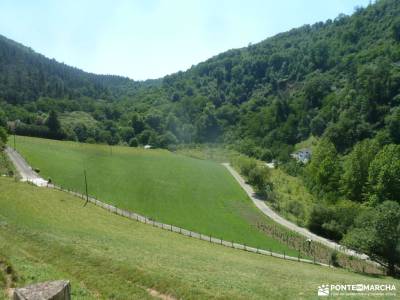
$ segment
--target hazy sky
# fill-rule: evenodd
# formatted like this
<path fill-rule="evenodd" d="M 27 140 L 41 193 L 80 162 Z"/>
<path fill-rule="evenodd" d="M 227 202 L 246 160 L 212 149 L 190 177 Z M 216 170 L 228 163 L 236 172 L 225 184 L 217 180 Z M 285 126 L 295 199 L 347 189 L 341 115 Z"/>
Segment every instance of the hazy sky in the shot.
<path fill-rule="evenodd" d="M 340 13 L 351 14 L 356 6 L 366 6 L 371 0 L 64 0 L 0 0 L 0 34 L 20 42 L 49 57 L 84 70 L 96 73 L 124 75 L 136 80 L 160 77 L 189 67 L 228 49 L 246 46 L 250 43 L 255 43 L 275 34 L 299 26 L 335 18 Z"/>

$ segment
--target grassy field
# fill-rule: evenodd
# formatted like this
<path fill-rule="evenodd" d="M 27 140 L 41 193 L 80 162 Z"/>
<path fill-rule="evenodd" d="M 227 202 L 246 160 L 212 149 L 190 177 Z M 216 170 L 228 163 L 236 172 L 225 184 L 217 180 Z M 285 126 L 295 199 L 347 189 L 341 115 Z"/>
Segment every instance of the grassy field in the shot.
<path fill-rule="evenodd" d="M 274 199 L 268 201 L 268 204 L 276 211 L 287 219 L 301 226 L 305 227 L 314 201 L 312 196 L 308 191 L 300 178 L 289 175 L 283 170 L 278 168 L 276 169 L 270 169 L 270 179 L 273 185 L 273 190 L 275 195 Z M 236 157 L 240 155 L 238 152 L 222 148 L 213 148 L 205 146 L 199 146 L 192 148 L 182 148 L 178 150 L 178 152 L 187 156 L 203 159 L 207 159 L 222 162 L 232 162 Z M 310 139 L 296 145 L 296 148 L 301 149 L 307 147 L 311 147 L 312 148 L 315 143 L 316 139 L 312 136 Z M 258 163 L 263 165 L 266 162 L 258 161 Z M 233 165 L 239 173 L 241 171 L 234 165 Z"/>
<path fill-rule="evenodd" d="M 297 251 L 289 248 L 283 243 L 271 238 L 256 226 L 262 222 L 272 222 L 255 207 L 244 192 L 225 168 L 216 162 L 196 159 L 171 153 L 165 150 L 148 150 L 125 147 L 115 147 L 65 142 L 23 137 L 17 137 L 17 149 L 32 166 L 41 170 L 41 175 L 46 178 L 50 177 L 57 184 L 83 192 L 84 188 L 83 170 L 87 169 L 89 194 L 118 207 L 134 211 L 150 217 L 156 220 L 227 240 L 297 256 Z"/>
<path fill-rule="evenodd" d="M 12 179 L 0 178 L 0 263 L 3 258 L 13 270 L 13 285 L 19 286 L 47 280 L 66 279 L 71 280 L 74 299 L 150 299 L 150 290 L 184 299 L 302 299 L 316 298 L 317 285 L 339 283 L 343 284 L 358 283 L 395 283 L 398 287 L 400 282 L 391 278 L 369 277 L 339 269 L 335 269 L 288 261 L 236 250 L 186 237 L 114 215 L 98 207 L 90 206 L 83 208 L 81 200 L 65 193 L 16 182 Z"/>

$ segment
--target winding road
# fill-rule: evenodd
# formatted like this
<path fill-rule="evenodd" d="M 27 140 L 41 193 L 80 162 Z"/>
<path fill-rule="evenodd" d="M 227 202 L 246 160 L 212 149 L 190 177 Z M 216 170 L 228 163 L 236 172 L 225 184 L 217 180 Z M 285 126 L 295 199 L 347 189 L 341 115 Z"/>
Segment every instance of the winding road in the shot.
<path fill-rule="evenodd" d="M 263 213 L 270 218 L 276 222 L 289 229 L 300 234 L 309 239 L 320 243 L 334 250 L 336 250 L 346 254 L 352 256 L 365 260 L 369 260 L 369 256 L 365 254 L 359 253 L 353 250 L 349 249 L 344 246 L 323 237 L 317 235 L 311 232 L 307 229 L 299 226 L 285 219 L 272 210 L 270 207 L 268 207 L 264 200 L 258 198 L 252 187 L 248 184 L 245 181 L 236 170 L 235 171 L 229 163 L 223 163 L 223 164 L 237 181 L 247 194 L 256 206 Z"/>

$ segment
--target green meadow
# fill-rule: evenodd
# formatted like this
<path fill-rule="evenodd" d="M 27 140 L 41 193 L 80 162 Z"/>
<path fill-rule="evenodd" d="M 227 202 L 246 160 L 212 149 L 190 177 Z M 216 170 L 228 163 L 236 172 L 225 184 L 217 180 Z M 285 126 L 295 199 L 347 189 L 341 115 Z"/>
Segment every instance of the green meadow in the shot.
<path fill-rule="evenodd" d="M 49 280 L 66 279 L 71 281 L 73 299 L 147 299 L 156 293 L 184 299 L 305 299 L 316 298 L 317 288 L 320 284 L 383 283 L 392 283 L 398 285 L 400 281 L 387 277 L 376 277 L 364 276 L 341 269 L 336 269 L 289 261 L 228 248 L 187 237 L 121 217 L 110 213 L 96 206 L 83 206 L 83 201 L 66 193 L 16 182 L 8 178 L 0 178 L 0 263 L 4 261 L 13 272 L 13 280 L 8 286 L 20 287 L 32 283 Z M 4 276 L 0 268 L 0 298 L 4 297 Z"/>
<path fill-rule="evenodd" d="M 296 256 L 298 252 L 273 239 L 257 228 L 257 224 L 272 222 L 257 209 L 227 170 L 218 163 L 175 154 L 165 150 L 148 150 L 137 148 L 88 144 L 23 137 L 17 137 L 17 149 L 34 168 L 39 168 L 43 178 L 51 178 L 56 184 L 84 193 L 84 169 L 87 173 L 89 194 L 107 203 L 148 216 L 156 220 L 226 240 Z"/>

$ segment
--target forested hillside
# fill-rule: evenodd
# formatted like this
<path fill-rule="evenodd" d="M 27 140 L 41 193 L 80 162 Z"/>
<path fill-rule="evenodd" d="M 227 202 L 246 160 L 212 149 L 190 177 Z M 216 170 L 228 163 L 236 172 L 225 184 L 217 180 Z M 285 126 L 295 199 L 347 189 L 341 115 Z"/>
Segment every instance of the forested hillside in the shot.
<path fill-rule="evenodd" d="M 68 98 L 72 99 L 84 96 L 95 98 L 114 99 L 122 95 L 122 89 L 125 94 L 131 89 L 134 89 L 137 84 L 130 79 L 118 76 L 106 75 L 99 75 L 88 73 L 73 67 L 49 59 L 20 44 L 0 35 L 0 98 L 9 103 L 18 105 L 27 102 L 36 101 L 39 97 L 44 96 L 55 98 Z"/>
<path fill-rule="evenodd" d="M 328 137 L 342 153 L 347 151 L 359 140 L 373 136 L 387 128 L 391 138 L 398 142 L 399 138 L 390 128 L 390 122 L 398 117 L 400 74 L 400 5 L 398 1 L 384 0 L 366 8 L 358 8 L 351 17 L 342 15 L 335 19 L 298 28 L 242 49 L 228 51 L 197 65 L 186 71 L 167 76 L 158 81 L 136 83 L 126 78 L 90 74 L 46 58 L 21 45 L 2 37 L 0 39 L 0 100 L 8 121 L 21 120 L 22 131 L 35 136 L 37 128 L 24 128 L 43 125 L 50 109 L 62 114 L 78 111 L 88 113 L 81 123 L 72 128 L 67 126 L 64 138 L 113 143 L 150 143 L 164 147 L 171 144 L 199 142 L 222 142 L 234 145 L 240 150 L 265 159 L 274 157 L 287 158 L 293 144 L 305 139 L 311 135 Z M 95 128 L 86 119 L 100 122 Z M 106 132 L 97 132 L 98 127 Z"/>

